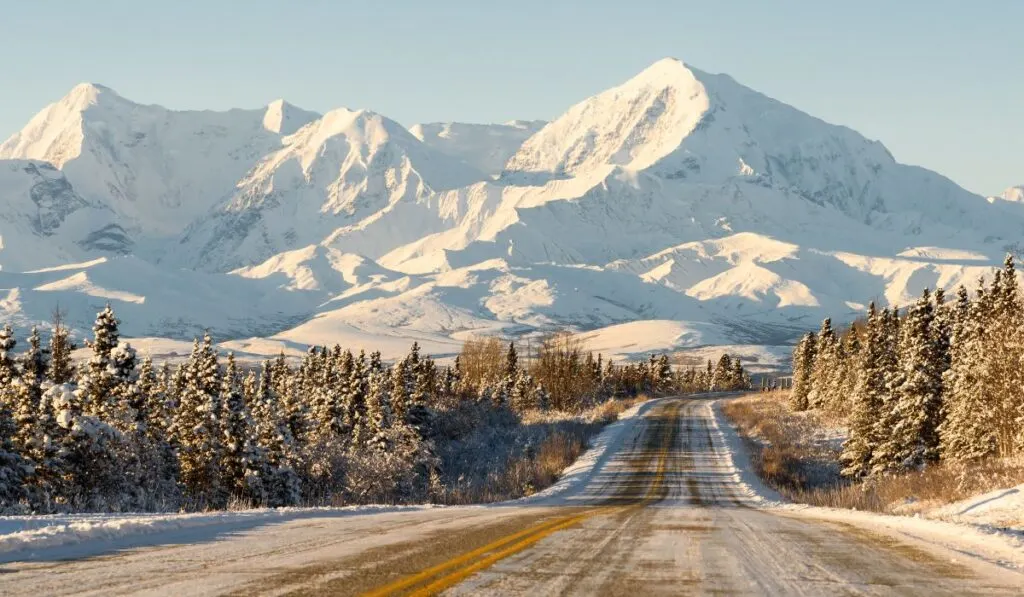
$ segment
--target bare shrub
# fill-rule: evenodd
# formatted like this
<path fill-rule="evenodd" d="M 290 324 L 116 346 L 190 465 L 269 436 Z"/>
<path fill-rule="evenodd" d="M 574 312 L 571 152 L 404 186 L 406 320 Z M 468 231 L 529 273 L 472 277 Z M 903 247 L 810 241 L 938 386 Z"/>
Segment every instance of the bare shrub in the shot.
<path fill-rule="evenodd" d="M 498 383 L 505 374 L 505 354 L 508 347 L 506 343 L 495 337 L 474 337 L 465 341 L 459 356 L 463 387 L 471 393 L 478 394 L 481 388 Z"/>

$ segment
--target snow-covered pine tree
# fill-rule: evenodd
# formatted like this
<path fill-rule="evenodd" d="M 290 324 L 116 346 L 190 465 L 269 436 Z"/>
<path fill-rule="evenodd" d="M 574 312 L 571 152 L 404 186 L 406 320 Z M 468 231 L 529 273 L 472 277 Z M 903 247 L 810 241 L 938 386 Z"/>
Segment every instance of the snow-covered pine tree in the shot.
<path fill-rule="evenodd" d="M 943 380 L 945 373 L 951 365 L 950 346 L 954 320 L 954 305 L 946 303 L 946 295 L 944 289 L 938 288 L 933 294 L 933 302 L 934 318 L 932 328 L 939 366 L 941 372 L 940 379 L 940 396 L 944 396 Z M 938 423 L 940 424 L 946 408 L 942 407 L 938 415 Z"/>
<path fill-rule="evenodd" d="M 135 370 L 137 359 L 137 353 L 129 343 L 121 342 L 110 352 L 110 370 L 112 378 L 108 398 L 105 402 L 106 412 L 102 415 L 106 421 L 114 425 L 120 430 L 127 433 L 135 433 L 138 416 L 133 412 L 134 408 L 144 407 L 144 402 L 141 398 L 134 396 L 135 386 Z"/>
<path fill-rule="evenodd" d="M 359 356 L 355 359 L 353 373 L 349 388 L 353 396 L 350 407 L 351 409 L 349 417 L 353 424 L 351 445 L 361 446 L 366 444 L 370 432 L 368 427 L 367 414 L 367 400 L 369 389 L 370 364 L 364 351 L 360 351 Z"/>
<path fill-rule="evenodd" d="M 516 383 L 519 377 L 518 355 L 514 343 L 510 342 L 508 350 L 506 353 L 502 377 L 495 392 L 492 396 L 492 401 L 496 407 L 500 407 L 511 402 Z"/>
<path fill-rule="evenodd" d="M 19 358 L 21 369 L 18 379 L 12 379 L 6 389 L 0 387 L 0 402 L 7 402 L 12 411 L 16 429 L 14 441 L 17 450 L 30 462 L 34 463 L 33 453 L 38 449 L 37 443 L 41 440 L 37 423 L 39 418 L 46 367 L 45 357 L 41 345 L 41 341 L 37 328 L 33 327 L 28 340 L 28 347 L 25 353 Z"/>
<path fill-rule="evenodd" d="M 53 315 L 53 327 L 48 346 L 49 358 L 48 378 L 52 383 L 60 385 L 71 382 L 75 373 L 71 356 L 76 347 L 70 338 L 70 330 L 64 325 L 62 312 L 58 308 Z"/>
<path fill-rule="evenodd" d="M 423 437 L 429 436 L 430 425 L 432 414 L 429 406 L 434 403 L 434 396 L 436 392 L 437 376 L 436 363 L 429 357 L 418 357 L 418 363 L 415 367 L 413 376 L 408 409 L 406 416 L 406 423 Z M 415 361 L 411 357 L 410 362 Z"/>
<path fill-rule="evenodd" d="M 532 377 L 523 369 L 518 370 L 516 379 L 511 390 L 509 404 L 514 411 L 522 413 L 539 408 L 536 385 Z"/>
<path fill-rule="evenodd" d="M 790 397 L 790 405 L 793 410 L 800 411 L 809 409 L 809 396 L 811 388 L 811 381 L 816 353 L 816 336 L 809 332 L 802 337 L 794 352 L 792 361 L 793 377 L 793 385 Z"/>
<path fill-rule="evenodd" d="M 386 432 L 391 427 L 392 415 L 390 403 L 389 390 L 390 385 L 387 371 L 382 368 L 378 369 L 370 369 L 368 383 L 366 426 L 366 446 L 381 451 L 386 450 Z"/>
<path fill-rule="evenodd" d="M 333 409 L 330 414 L 334 417 L 331 428 L 333 434 L 341 444 L 346 444 L 351 440 L 357 420 L 358 412 L 356 406 L 358 399 L 359 381 L 355 379 L 356 371 L 355 357 L 350 350 L 344 350 L 339 357 L 335 373 L 337 386 L 336 390 L 337 398 Z"/>
<path fill-rule="evenodd" d="M 57 449 L 61 464 L 60 497 L 64 504 L 73 510 L 103 511 L 121 509 L 132 505 L 124 503 L 125 493 L 133 489 L 125 486 L 124 470 L 126 465 L 122 460 L 123 437 L 119 431 L 96 416 L 83 411 L 78 392 L 70 384 L 54 385 L 45 392 L 43 400 L 49 403 L 46 408 L 52 411 L 60 430 L 58 434 L 60 445 Z M 90 375 L 86 367 L 82 374 Z"/>
<path fill-rule="evenodd" d="M 7 513 L 16 511 L 27 496 L 25 489 L 25 476 L 28 465 L 16 449 L 12 438 L 15 434 L 16 427 L 10 411 L 5 404 L 0 404 L 0 511 Z"/>
<path fill-rule="evenodd" d="M 135 421 L 137 442 L 141 446 L 142 474 L 141 484 L 147 491 L 147 497 L 152 508 L 165 509 L 178 506 L 180 499 L 178 460 L 169 436 L 171 422 L 167 396 L 170 373 L 169 365 L 164 362 L 159 373 L 155 371 L 152 358 L 147 355 L 143 360 L 130 393 Z"/>
<path fill-rule="evenodd" d="M 225 488 L 229 495 L 253 504 L 263 504 L 266 500 L 262 484 L 261 467 L 264 463 L 260 455 L 251 415 L 243 394 L 237 364 L 233 353 L 228 353 L 224 374 L 221 379 L 221 388 L 220 399 L 223 407 L 222 434 L 223 453 L 221 464 Z"/>
<path fill-rule="evenodd" d="M 1024 451 L 1024 390 L 1024 308 L 1022 304 L 1013 256 L 1007 254 L 999 278 L 999 284 L 994 284 L 992 290 L 992 324 L 985 328 L 987 351 L 990 356 L 985 369 L 986 384 L 997 413 L 997 440 L 1000 454 L 1007 457 Z"/>
<path fill-rule="evenodd" d="M 658 391 L 662 393 L 669 392 L 672 386 L 673 374 L 669 359 L 666 354 L 661 354 L 657 360 L 656 373 L 658 380 Z M 741 366 L 739 359 L 737 358 L 734 363 L 734 366 Z M 599 354 L 599 359 L 598 369 L 600 372 L 600 363 L 601 357 Z M 742 374 L 740 377 L 740 383 L 742 383 Z"/>
<path fill-rule="evenodd" d="M 120 406 L 113 395 L 113 390 L 116 382 L 111 357 L 112 353 L 119 343 L 119 321 L 108 303 L 102 312 L 97 315 L 93 328 L 94 338 L 86 343 L 92 351 L 92 355 L 88 362 L 84 364 L 79 373 L 76 395 L 84 413 L 102 418 L 121 419 L 117 411 Z"/>
<path fill-rule="evenodd" d="M 294 505 L 299 502 L 301 495 L 301 487 L 299 477 L 294 466 L 296 447 L 276 393 L 273 376 L 278 369 L 271 363 L 263 362 L 255 392 L 256 397 L 251 407 L 256 427 L 257 442 L 266 460 L 266 465 L 261 475 L 261 484 L 266 496 L 266 505 L 272 507 Z"/>
<path fill-rule="evenodd" d="M 0 392 L 2 392 L 10 386 L 17 375 L 15 364 L 15 358 L 14 349 L 17 343 L 12 329 L 9 324 L 5 324 L 0 330 Z"/>
<path fill-rule="evenodd" d="M 31 463 L 32 471 L 27 481 L 28 501 L 32 511 L 38 513 L 51 513 L 57 508 L 57 500 L 66 494 L 65 474 L 61 450 L 64 433 L 57 421 L 57 414 L 46 390 L 41 395 L 31 426 L 31 436 L 25 443 L 26 447 L 22 454 Z M 48 384 L 48 389 L 67 387 Z"/>
<path fill-rule="evenodd" d="M 830 318 L 825 318 L 815 340 L 815 354 L 808 380 L 808 391 L 807 396 L 808 408 L 819 409 L 823 407 L 827 401 L 826 391 L 829 377 L 838 366 L 837 345 L 837 341 Z"/>
<path fill-rule="evenodd" d="M 984 384 L 983 370 L 986 359 L 984 340 L 984 329 L 988 325 L 990 314 L 988 294 L 985 290 L 984 282 L 980 280 L 977 297 L 973 303 L 969 300 L 967 291 L 962 285 L 958 290 L 956 302 L 950 354 L 950 368 L 944 375 L 944 406 L 945 416 L 939 430 L 941 455 L 944 460 L 955 461 L 977 460 L 994 454 L 997 448 L 997 414 Z"/>
<path fill-rule="evenodd" d="M 730 389 L 730 382 L 732 374 L 732 358 L 727 354 L 723 354 L 719 359 L 717 364 L 713 372 L 711 383 L 712 391 L 721 391 Z"/>
<path fill-rule="evenodd" d="M 395 421 L 404 423 L 409 410 L 411 390 L 409 378 L 410 378 L 409 369 L 410 365 L 409 358 L 396 361 L 390 372 L 390 384 L 389 393 L 391 410 Z"/>
<path fill-rule="evenodd" d="M 885 322 L 872 301 L 869 305 L 866 328 L 861 345 L 857 380 L 851 396 L 851 408 L 848 423 L 849 436 L 844 443 L 840 459 L 844 466 L 842 474 L 849 477 L 860 477 L 869 474 L 873 451 L 877 443 L 875 435 L 875 424 L 879 416 L 883 396 L 886 392 L 885 383 L 885 374 L 882 363 L 885 357 Z"/>
<path fill-rule="evenodd" d="M 934 328 L 934 306 L 929 292 L 926 288 L 920 299 L 909 310 L 902 326 L 899 347 L 899 365 L 902 369 L 902 383 L 894 389 L 889 411 L 884 413 L 880 421 L 881 426 L 889 430 L 886 441 L 877 446 L 873 454 L 872 467 L 876 474 L 918 469 L 926 463 L 938 460 L 938 427 L 941 404 L 942 361 Z"/>
<path fill-rule="evenodd" d="M 825 399 L 825 409 L 835 415 L 846 414 L 858 375 L 860 346 L 860 332 L 855 325 L 851 325 L 847 331 L 836 345 L 835 354 L 836 367 L 829 376 L 826 384 Z"/>
<path fill-rule="evenodd" d="M 196 339 L 190 357 L 185 367 L 185 378 L 174 425 L 174 435 L 178 448 L 180 476 L 188 499 L 197 507 L 223 507 L 227 501 L 227 494 L 222 479 L 220 464 L 223 453 L 221 438 L 220 403 L 220 380 L 216 355 L 207 334 L 202 345 Z"/>

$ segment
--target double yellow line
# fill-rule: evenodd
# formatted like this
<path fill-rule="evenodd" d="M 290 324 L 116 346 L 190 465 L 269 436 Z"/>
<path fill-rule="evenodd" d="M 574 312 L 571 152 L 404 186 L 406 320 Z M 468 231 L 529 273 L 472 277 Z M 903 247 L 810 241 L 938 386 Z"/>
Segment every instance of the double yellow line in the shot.
<path fill-rule="evenodd" d="M 364 594 L 367 597 L 380 597 L 410 591 L 408 594 L 417 597 L 437 594 L 461 582 L 470 576 L 537 543 L 552 534 L 579 524 L 585 520 L 600 514 L 613 515 L 641 508 L 654 501 L 663 484 L 668 458 L 675 432 L 670 429 L 663 437 L 658 453 L 658 462 L 654 480 L 648 487 L 644 496 L 636 503 L 618 507 L 598 506 L 580 513 L 561 517 L 534 525 L 444 562 Z M 674 425 L 679 406 L 675 404 L 670 407 L 669 424 Z"/>

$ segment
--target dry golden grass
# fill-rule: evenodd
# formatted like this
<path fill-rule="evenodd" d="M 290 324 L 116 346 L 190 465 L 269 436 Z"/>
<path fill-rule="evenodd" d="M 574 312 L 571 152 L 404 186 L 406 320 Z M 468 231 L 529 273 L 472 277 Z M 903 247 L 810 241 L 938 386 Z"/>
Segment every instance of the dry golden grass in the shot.
<path fill-rule="evenodd" d="M 794 500 L 812 505 L 873 511 L 897 514 L 913 514 L 1003 488 L 1012 487 L 1024 482 L 1024 461 L 1009 459 L 990 459 L 982 462 L 967 464 L 942 464 L 930 467 L 922 471 L 833 486 L 802 489 L 792 492 L 790 497 Z"/>
<path fill-rule="evenodd" d="M 787 406 L 788 393 L 776 392 L 750 395 L 726 402 L 723 411 L 746 441 L 756 473 L 771 485 L 785 494 L 808 487 L 832 483 L 838 475 L 838 467 L 833 464 L 837 458 L 836 446 L 818 440 L 816 432 L 826 426 L 818 413 L 792 413 Z"/>
<path fill-rule="evenodd" d="M 838 450 L 813 440 L 816 432 L 832 423 L 826 415 L 814 412 L 795 413 L 789 409 L 785 392 L 749 396 L 726 402 L 723 411 L 747 443 L 753 467 L 758 475 L 790 500 L 811 505 L 904 514 L 916 513 L 983 493 L 1024 483 L 1024 459 L 992 459 L 977 463 L 936 465 L 921 471 L 854 482 L 838 476 Z"/>

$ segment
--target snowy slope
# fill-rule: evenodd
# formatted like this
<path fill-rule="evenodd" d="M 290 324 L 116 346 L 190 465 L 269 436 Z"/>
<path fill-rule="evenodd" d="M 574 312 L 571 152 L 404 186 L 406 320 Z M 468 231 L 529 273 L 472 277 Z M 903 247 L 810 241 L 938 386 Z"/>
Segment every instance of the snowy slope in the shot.
<path fill-rule="evenodd" d="M 410 130 L 413 135 L 429 146 L 441 152 L 466 162 L 485 174 L 492 175 L 500 174 L 509 158 L 516 153 L 526 140 L 545 125 L 545 121 L 514 121 L 504 124 L 432 123 L 414 125 Z"/>
<path fill-rule="evenodd" d="M 47 323 L 58 306 L 65 312 L 68 325 L 79 331 L 90 330 L 96 315 L 107 303 L 111 304 L 122 321 L 122 332 L 129 336 L 160 336 L 184 339 L 200 336 L 208 328 L 218 339 L 268 334 L 292 324 L 308 315 L 327 295 L 322 292 L 279 292 L 275 281 L 161 268 L 133 256 L 109 258 L 22 273 L 0 272 L 0 321 L 9 322 L 22 331 L 36 323 Z"/>
<path fill-rule="evenodd" d="M 899 164 L 882 144 L 773 100 L 730 79 L 665 58 L 622 84 L 580 102 L 549 123 L 516 121 L 505 125 L 425 124 L 408 129 L 371 110 L 336 109 L 320 116 L 278 100 L 263 109 L 183 113 L 134 103 L 99 85 L 80 85 L 0 146 L 0 259 L 7 317 L 23 325 L 45 318 L 55 299 L 78 313 L 77 326 L 101 300 L 119 300 L 134 334 L 183 338 L 206 325 L 255 351 L 332 342 L 331 338 L 395 348 L 414 338 L 444 351 L 470 333 L 519 334 L 564 327 L 593 332 L 596 344 L 622 355 L 663 347 L 697 349 L 709 343 L 783 345 L 827 316 L 852 320 L 870 300 L 903 306 L 927 287 L 973 284 L 1011 251 L 1024 251 L 1024 205 L 1018 188 L 988 201 L 925 169 Z M 15 273 L 83 261 L 63 273 Z"/>
<path fill-rule="evenodd" d="M 107 87 L 87 83 L 76 86 L 66 97 L 40 111 L 24 129 L 0 145 L 0 159 L 31 159 L 49 162 L 63 171 L 78 193 L 93 203 L 104 205 L 121 217 L 120 225 L 142 239 L 174 235 L 231 191 L 237 181 L 263 156 L 280 146 L 282 137 L 318 116 L 278 101 L 264 109 L 220 111 L 172 111 L 159 106 L 140 105 L 121 97 Z"/>
<path fill-rule="evenodd" d="M 91 249 L 101 248 L 118 253 L 128 248 L 123 231 L 116 225 L 114 214 L 105 208 L 92 204 L 79 195 L 62 172 L 48 163 L 31 160 L 0 160 L 0 270 L 15 271 L 55 265 L 76 260 Z"/>
<path fill-rule="evenodd" d="M 367 110 L 352 111 L 344 108 L 332 111 L 284 139 L 284 147 L 262 159 L 239 183 L 229 200 L 189 226 L 181 240 L 184 251 L 174 253 L 175 263 L 217 271 L 250 265 L 282 252 L 321 241 L 338 228 L 351 226 L 399 203 L 422 203 L 438 191 L 460 187 L 483 177 L 479 171 L 451 157 L 431 149 L 395 122 Z"/>

